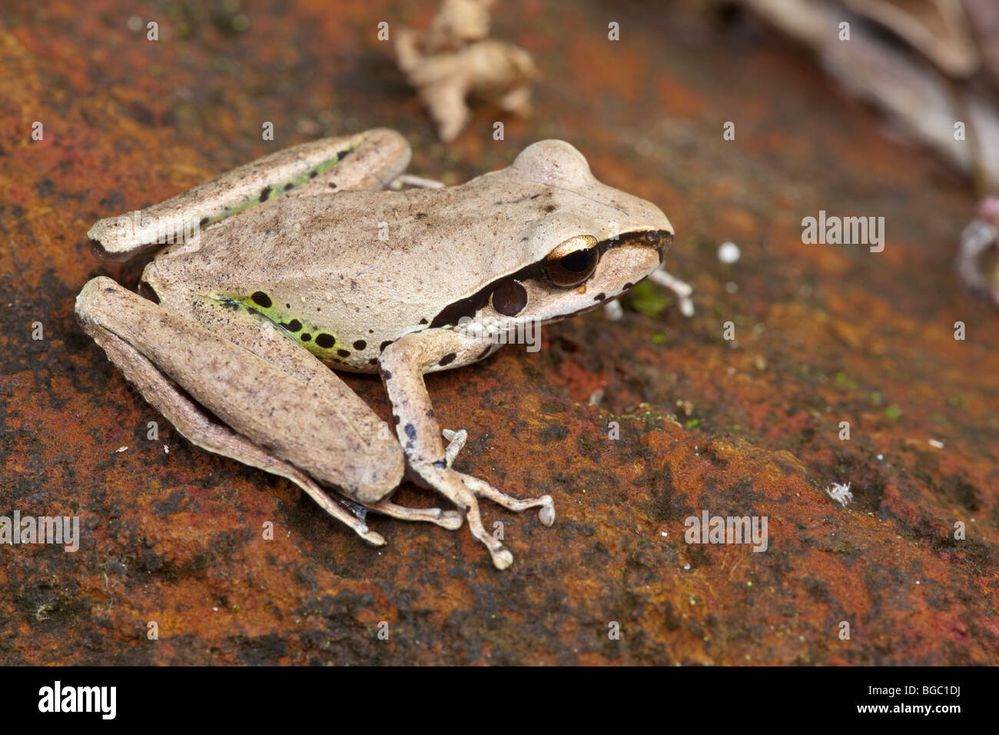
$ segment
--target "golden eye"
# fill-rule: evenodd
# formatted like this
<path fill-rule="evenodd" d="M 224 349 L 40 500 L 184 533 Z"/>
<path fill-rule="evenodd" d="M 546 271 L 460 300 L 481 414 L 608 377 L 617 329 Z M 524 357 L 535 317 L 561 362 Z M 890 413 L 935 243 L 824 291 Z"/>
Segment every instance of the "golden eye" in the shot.
<path fill-rule="evenodd" d="M 549 282 L 556 286 L 566 288 L 573 287 L 587 280 L 593 273 L 599 259 L 599 252 L 596 246 L 598 241 L 593 236 L 585 235 L 575 237 L 562 243 L 547 256 L 544 263 L 544 273 Z"/>

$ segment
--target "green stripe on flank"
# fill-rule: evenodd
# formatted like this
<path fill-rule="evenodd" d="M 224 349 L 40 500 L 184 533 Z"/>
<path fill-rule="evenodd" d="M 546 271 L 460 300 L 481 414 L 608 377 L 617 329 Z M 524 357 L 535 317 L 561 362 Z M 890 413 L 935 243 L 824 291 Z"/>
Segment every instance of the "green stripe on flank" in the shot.
<path fill-rule="evenodd" d="M 316 324 L 293 312 L 281 309 L 272 296 L 261 290 L 248 295 L 219 295 L 213 298 L 225 308 L 245 311 L 250 314 L 261 317 L 271 323 L 286 337 L 324 361 L 343 362 L 344 344 L 325 327 Z"/>

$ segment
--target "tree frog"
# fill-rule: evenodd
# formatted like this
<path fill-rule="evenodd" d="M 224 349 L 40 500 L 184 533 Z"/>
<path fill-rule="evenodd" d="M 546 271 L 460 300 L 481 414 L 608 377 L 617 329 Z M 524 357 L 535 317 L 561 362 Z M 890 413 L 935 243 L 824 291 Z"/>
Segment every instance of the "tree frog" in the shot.
<path fill-rule="evenodd" d="M 159 250 L 142 272 L 138 295 L 103 276 L 88 281 L 77 298 L 75 310 L 83 328 L 146 399 L 196 446 L 289 479 L 372 546 L 386 541 L 366 524 L 367 510 L 455 530 L 465 521 L 500 570 L 512 564 L 513 556 L 483 525 L 478 500 L 484 497 L 514 512 L 538 507 L 541 523 L 551 526 L 556 516 L 550 495 L 520 500 L 451 465 L 467 434 L 440 429 L 422 376 L 475 363 L 493 353 L 511 330 L 584 312 L 617 297 L 660 267 L 674 229 L 657 206 L 596 181 L 583 155 L 565 141 L 545 140 L 526 147 L 509 167 L 452 187 L 393 189 L 411 159 L 407 142 L 395 131 L 380 129 L 293 146 L 235 169 L 189 191 L 138 212 L 98 221 L 88 233 L 97 254 L 122 261 L 144 251 Z M 392 405 L 392 427 L 381 420 L 333 371 L 379 373 Z M 453 508 L 409 508 L 393 502 L 391 495 L 405 477 L 440 494 Z"/>

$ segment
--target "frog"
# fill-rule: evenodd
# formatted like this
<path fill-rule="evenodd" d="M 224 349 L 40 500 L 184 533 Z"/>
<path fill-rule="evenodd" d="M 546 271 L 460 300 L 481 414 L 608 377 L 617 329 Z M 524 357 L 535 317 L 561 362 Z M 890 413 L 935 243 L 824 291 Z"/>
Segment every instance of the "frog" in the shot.
<path fill-rule="evenodd" d="M 552 496 L 518 498 L 452 466 L 468 432 L 440 427 L 425 381 L 426 374 L 457 369 L 486 359 L 510 340 L 498 339 L 530 324 L 545 325 L 603 306 L 661 267 L 675 231 L 658 206 L 597 181 L 582 153 L 564 140 L 541 140 L 524 148 L 509 166 L 453 186 L 405 185 L 412 150 L 403 135 L 388 128 L 301 143 L 245 164 L 163 202 L 94 223 L 87 235 L 97 256 L 110 262 L 150 256 L 134 292 L 104 274 L 88 280 L 75 300 L 75 313 L 81 326 L 143 398 L 195 446 L 289 480 L 369 544 L 383 547 L 387 539 L 368 525 L 369 513 L 457 530 L 466 523 L 497 569 L 509 568 L 514 559 L 500 535 L 487 532 L 478 501 L 487 500 L 515 513 L 534 508 L 545 527 L 556 522 Z M 390 426 L 337 373 L 379 374 L 392 408 Z M 392 499 L 405 479 L 440 496 L 440 507 L 414 508 Z"/>

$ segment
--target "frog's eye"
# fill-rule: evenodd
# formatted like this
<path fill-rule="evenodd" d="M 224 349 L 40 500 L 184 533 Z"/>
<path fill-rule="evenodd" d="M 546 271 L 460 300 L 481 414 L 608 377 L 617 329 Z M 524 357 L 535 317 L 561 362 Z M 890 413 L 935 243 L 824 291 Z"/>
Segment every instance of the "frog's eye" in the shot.
<path fill-rule="evenodd" d="M 543 267 L 546 278 L 555 286 L 567 288 L 578 285 L 588 279 L 595 270 L 599 257 L 596 238 L 589 235 L 583 235 L 572 238 L 562 243 L 546 256 Z"/>

